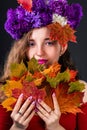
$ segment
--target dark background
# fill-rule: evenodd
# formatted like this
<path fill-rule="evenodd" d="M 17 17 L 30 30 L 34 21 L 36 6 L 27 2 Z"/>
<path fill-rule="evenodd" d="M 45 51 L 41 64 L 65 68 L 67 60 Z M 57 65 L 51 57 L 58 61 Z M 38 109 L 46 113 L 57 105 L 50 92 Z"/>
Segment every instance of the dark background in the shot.
<path fill-rule="evenodd" d="M 71 3 L 78 3 L 78 2 L 82 5 L 83 9 L 83 11 L 84 15 L 82 20 L 78 28 L 76 33 L 77 37 L 77 42 L 76 44 L 74 43 L 69 44 L 69 46 L 74 63 L 75 61 L 76 66 L 78 69 L 80 73 L 81 77 L 81 79 L 85 80 L 86 82 L 87 80 L 87 0 L 68 0 L 70 4 Z M 3 68 L 4 62 L 9 51 L 12 43 L 13 41 L 13 40 L 10 36 L 10 35 L 6 33 L 4 29 L 4 25 L 6 18 L 6 13 L 8 8 L 15 8 L 17 5 L 17 1 L 15 0 L 0 0 L 0 75 L 1 73 Z"/>

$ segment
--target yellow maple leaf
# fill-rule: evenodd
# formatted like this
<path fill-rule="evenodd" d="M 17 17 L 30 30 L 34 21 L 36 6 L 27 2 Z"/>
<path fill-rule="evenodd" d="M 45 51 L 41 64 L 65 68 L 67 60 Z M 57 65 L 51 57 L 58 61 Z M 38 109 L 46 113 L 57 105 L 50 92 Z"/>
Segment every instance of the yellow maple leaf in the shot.
<path fill-rule="evenodd" d="M 54 64 L 49 67 L 49 68 L 44 70 L 42 73 L 45 75 L 53 73 L 56 73 L 54 74 L 58 73 L 59 70 L 60 72 L 61 65 L 57 63 L 54 63 Z"/>
<path fill-rule="evenodd" d="M 39 78 L 39 79 L 34 80 L 34 82 L 36 86 L 40 86 L 43 80 L 43 78 Z"/>
<path fill-rule="evenodd" d="M 11 98 L 8 98 L 2 102 L 2 106 L 8 110 L 6 111 L 11 111 L 12 109 L 11 105 L 13 105 L 16 101 L 17 99 L 13 97 L 9 97 Z"/>
<path fill-rule="evenodd" d="M 17 81 L 13 80 L 7 80 L 7 84 L 4 85 L 4 92 L 7 97 L 11 97 L 12 95 L 12 90 L 15 88 L 22 89 L 23 85 L 22 86 L 21 80 Z"/>

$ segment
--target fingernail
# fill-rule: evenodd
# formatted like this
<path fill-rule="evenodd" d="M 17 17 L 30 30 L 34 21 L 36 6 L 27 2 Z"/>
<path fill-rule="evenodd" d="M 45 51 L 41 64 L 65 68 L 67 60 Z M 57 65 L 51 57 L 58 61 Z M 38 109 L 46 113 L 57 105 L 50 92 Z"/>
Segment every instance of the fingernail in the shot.
<path fill-rule="evenodd" d="M 42 100 L 40 99 L 38 99 L 39 104 Z"/>
<path fill-rule="evenodd" d="M 55 96 L 55 93 L 53 93 L 52 96 Z"/>
<path fill-rule="evenodd" d="M 19 97 L 22 98 L 23 96 L 23 92 L 22 95 L 21 93 Z"/>
<path fill-rule="evenodd" d="M 33 101 L 32 104 L 34 105 L 36 102 L 37 101 Z"/>
<path fill-rule="evenodd" d="M 28 97 L 28 100 L 31 100 L 32 98 L 32 96 Z"/>

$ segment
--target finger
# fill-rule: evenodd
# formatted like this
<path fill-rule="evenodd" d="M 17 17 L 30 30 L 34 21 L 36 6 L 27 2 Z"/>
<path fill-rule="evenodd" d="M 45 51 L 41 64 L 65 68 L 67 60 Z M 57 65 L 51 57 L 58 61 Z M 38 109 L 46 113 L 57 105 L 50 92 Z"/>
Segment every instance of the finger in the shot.
<path fill-rule="evenodd" d="M 34 109 L 35 105 L 35 101 L 32 102 L 32 103 L 28 108 L 22 117 L 21 116 L 20 123 L 24 122 L 27 118 L 29 115 L 29 118 L 31 114 Z"/>
<path fill-rule="evenodd" d="M 29 116 L 23 123 L 23 125 L 27 127 L 29 124 L 29 123 L 35 114 L 35 113 L 34 109 Z"/>
<path fill-rule="evenodd" d="M 23 129 L 27 128 L 29 124 L 29 123 L 33 117 L 35 113 L 34 109 L 28 117 L 27 119 L 26 117 L 26 121 L 25 119 L 22 123 L 21 118 L 19 120 L 15 119 L 14 121 L 16 126 L 22 130 Z"/>
<path fill-rule="evenodd" d="M 41 119 L 45 122 L 47 122 L 48 118 L 45 116 L 39 111 L 37 111 L 37 113 Z"/>
<path fill-rule="evenodd" d="M 57 99 L 55 93 L 52 94 L 52 95 L 54 107 L 54 110 L 56 114 L 60 114 L 60 110 Z"/>
<path fill-rule="evenodd" d="M 23 98 L 23 94 L 21 94 L 18 99 L 16 104 L 15 105 L 14 109 L 13 110 L 12 115 L 17 113 L 20 108 L 22 104 Z"/>
<path fill-rule="evenodd" d="M 19 113 L 22 113 L 22 116 L 26 110 L 31 102 L 32 100 L 32 96 L 31 96 L 29 97 L 28 97 L 26 101 L 24 103 L 19 111 Z"/>
<path fill-rule="evenodd" d="M 37 107 L 38 111 L 44 115 L 46 117 L 50 116 L 49 115 L 49 114 L 43 107 L 38 104 Z"/>
<path fill-rule="evenodd" d="M 22 120 L 21 122 L 22 119 L 24 122 L 25 118 L 23 114 L 25 113 L 24 112 L 27 113 L 27 112 L 24 111 L 26 110 L 27 111 L 28 106 L 29 102 L 32 102 L 28 100 L 30 100 L 30 98 L 28 98 L 25 102 L 22 108 L 18 111 L 16 112 L 18 113 L 14 114 L 11 116 L 15 122 L 19 122 L 17 123 L 22 124 Z M 33 102 L 30 106 L 30 111 L 28 112 L 29 115 L 29 112 L 31 112 L 32 106 L 33 108 L 34 103 Z M 20 119 L 20 120 L 19 121 L 19 119 Z"/>
<path fill-rule="evenodd" d="M 49 114 L 51 112 L 51 108 L 43 101 L 42 100 L 38 100 L 38 102 Z"/>

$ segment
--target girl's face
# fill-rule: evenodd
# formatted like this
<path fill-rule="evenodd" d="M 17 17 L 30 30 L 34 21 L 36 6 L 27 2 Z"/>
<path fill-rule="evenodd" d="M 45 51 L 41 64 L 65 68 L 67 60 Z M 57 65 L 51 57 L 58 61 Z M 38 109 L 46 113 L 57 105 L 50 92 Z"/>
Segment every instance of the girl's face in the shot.
<path fill-rule="evenodd" d="M 47 66 L 52 65 L 50 64 L 54 64 L 53 63 L 58 61 L 60 56 L 62 47 L 61 46 L 56 40 L 56 42 L 51 40 L 50 39 L 50 32 L 47 27 L 45 27 L 38 29 L 34 29 L 29 39 L 28 44 L 28 48 L 27 55 L 29 59 L 33 58 L 33 57 L 38 60 L 38 63 L 41 64 L 45 64 Z"/>

